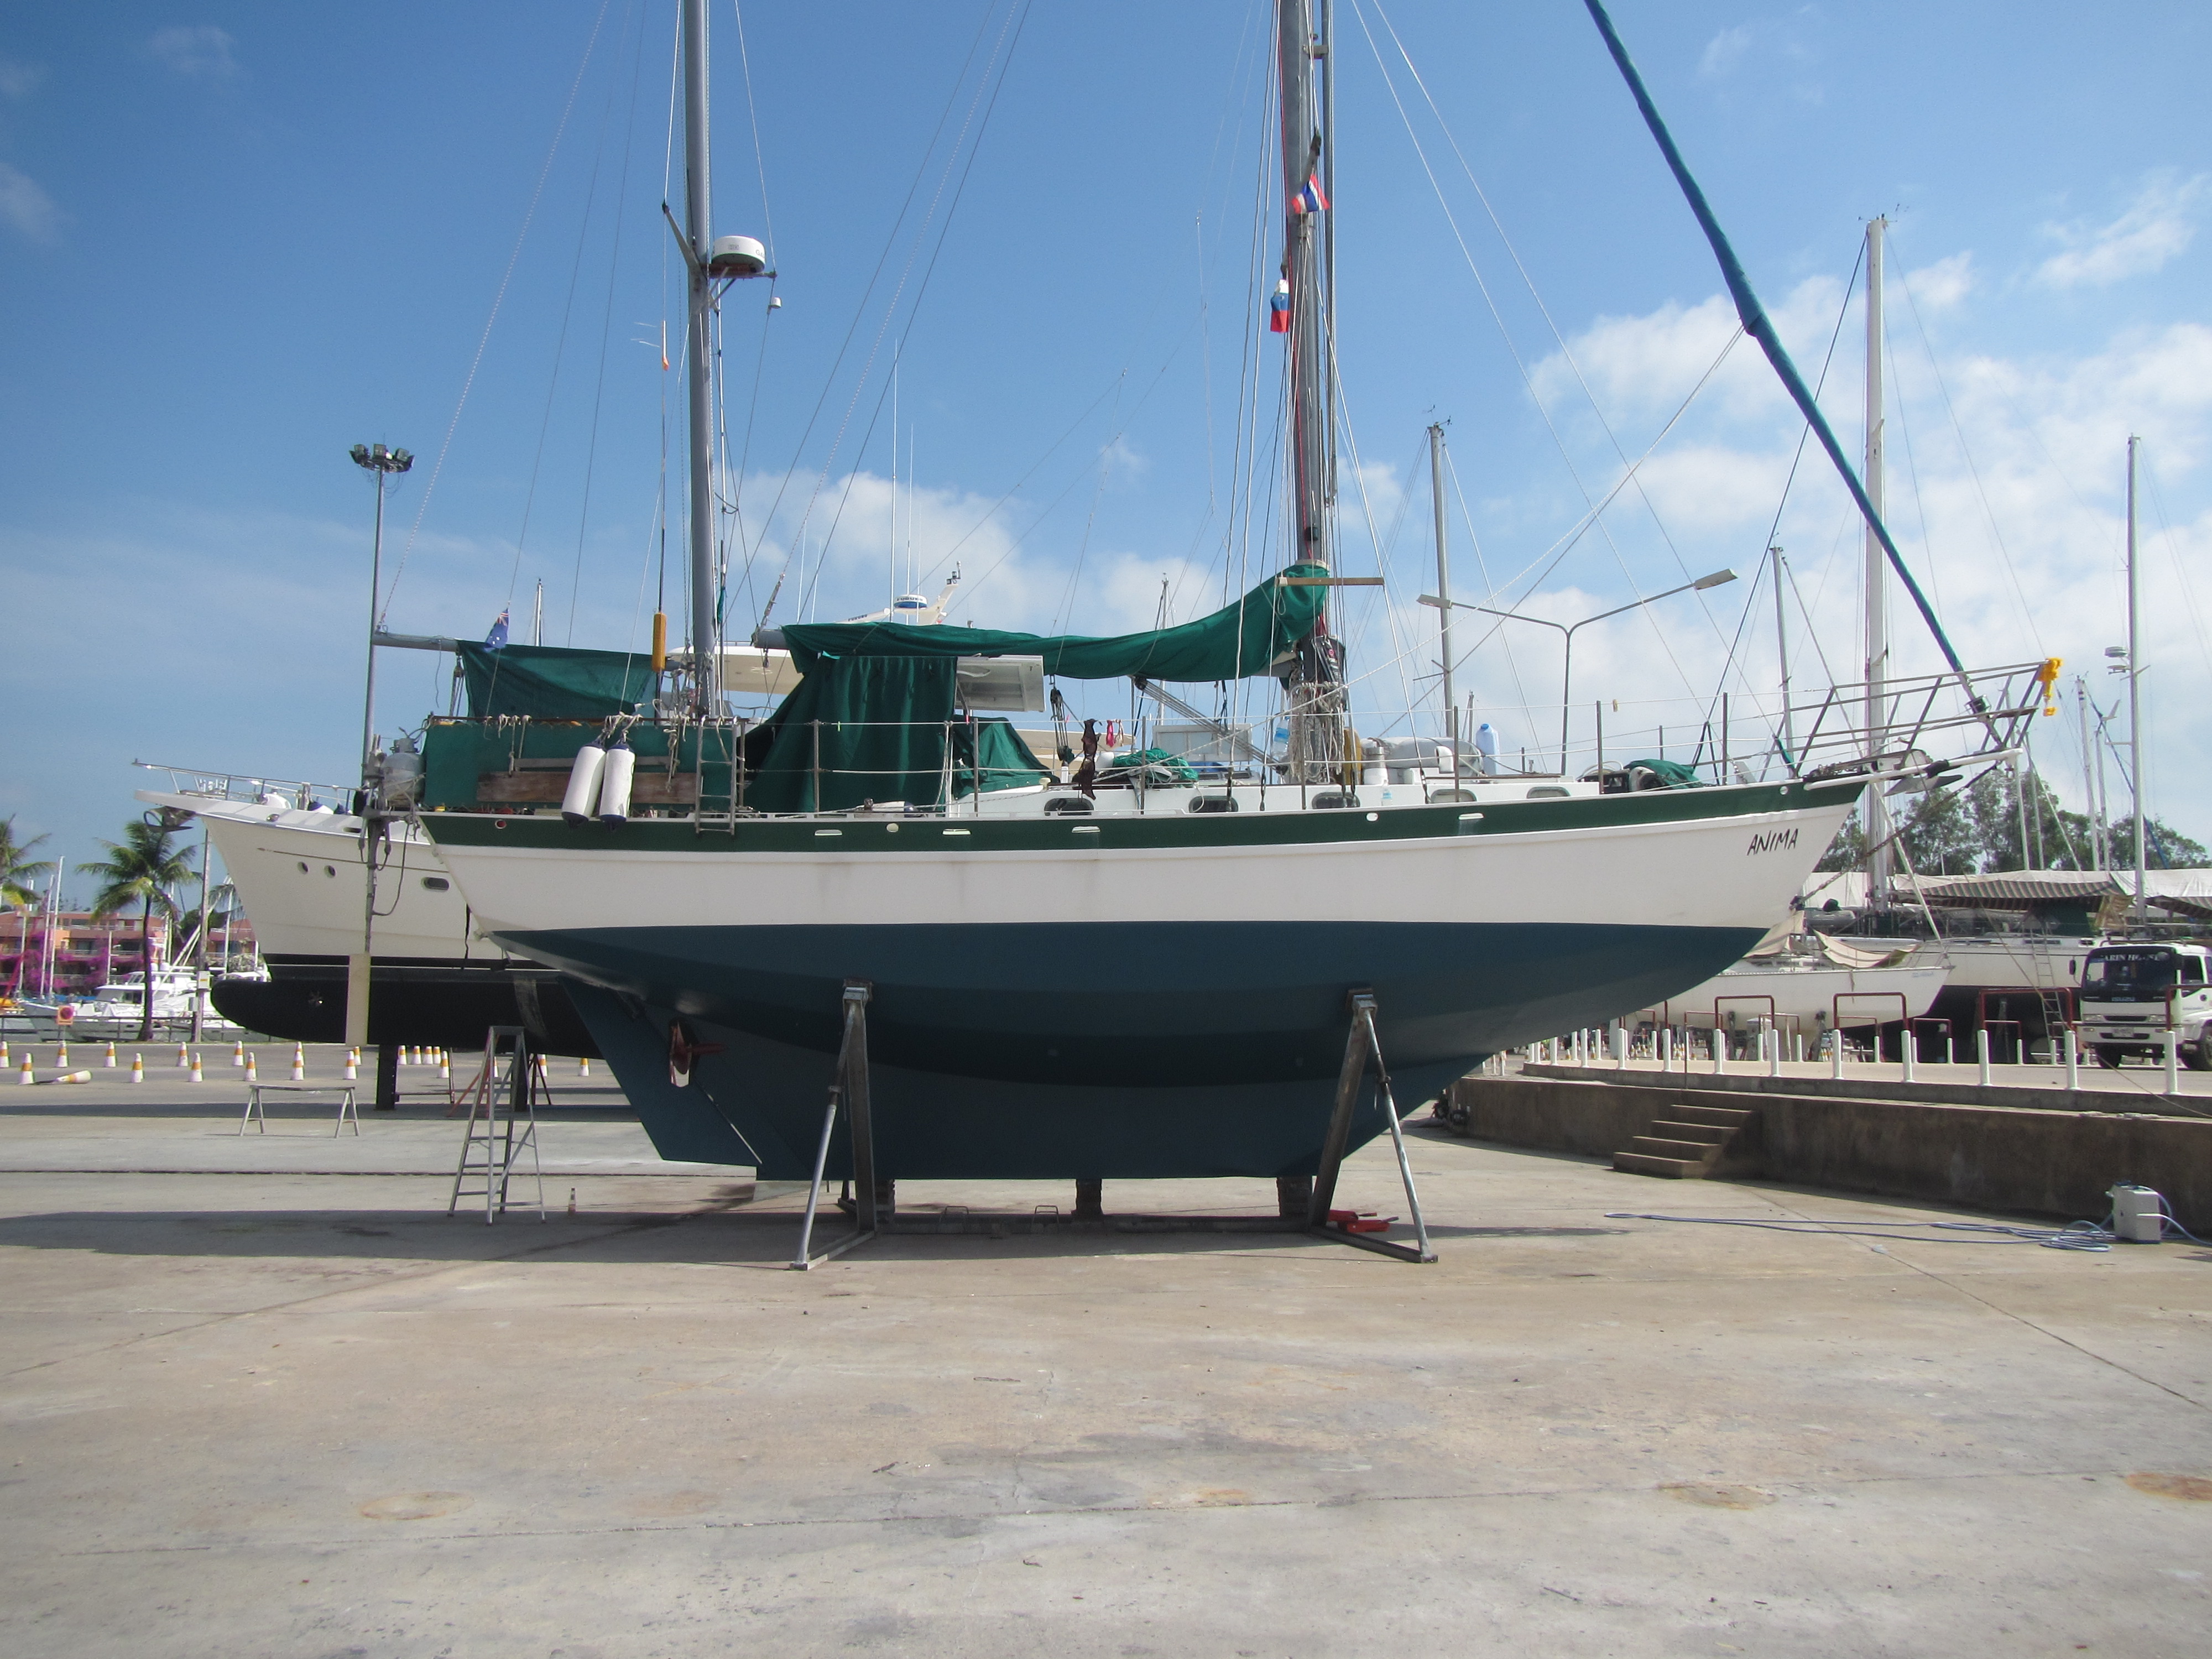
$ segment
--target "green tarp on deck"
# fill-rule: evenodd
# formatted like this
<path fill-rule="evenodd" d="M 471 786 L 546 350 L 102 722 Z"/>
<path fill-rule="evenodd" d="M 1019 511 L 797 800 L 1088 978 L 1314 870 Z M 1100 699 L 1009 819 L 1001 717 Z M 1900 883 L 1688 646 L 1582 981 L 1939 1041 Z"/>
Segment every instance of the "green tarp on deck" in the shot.
<path fill-rule="evenodd" d="M 458 647 L 471 716 L 520 715 L 547 719 L 595 719 L 633 712 L 654 696 L 659 684 L 648 655 L 575 648 L 510 644 L 495 651 L 480 643 L 463 641 Z"/>

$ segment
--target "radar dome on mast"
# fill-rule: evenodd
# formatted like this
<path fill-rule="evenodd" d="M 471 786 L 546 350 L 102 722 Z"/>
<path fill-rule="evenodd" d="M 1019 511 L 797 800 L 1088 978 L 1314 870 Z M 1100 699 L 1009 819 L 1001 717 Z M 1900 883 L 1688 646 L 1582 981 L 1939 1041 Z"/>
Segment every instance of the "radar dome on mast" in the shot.
<path fill-rule="evenodd" d="M 717 238 L 714 241 L 707 268 L 709 276 L 719 278 L 750 277 L 760 275 L 766 267 L 765 246 L 760 240 L 748 236 L 732 235 Z"/>

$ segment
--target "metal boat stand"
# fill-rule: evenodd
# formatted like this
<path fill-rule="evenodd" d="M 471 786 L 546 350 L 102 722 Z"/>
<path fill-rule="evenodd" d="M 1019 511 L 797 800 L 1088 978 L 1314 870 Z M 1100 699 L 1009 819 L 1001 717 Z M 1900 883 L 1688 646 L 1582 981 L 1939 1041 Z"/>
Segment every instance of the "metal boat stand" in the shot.
<path fill-rule="evenodd" d="M 1376 998 L 1366 989 L 1351 993 L 1352 1026 L 1317 1177 L 1278 1180 L 1279 1216 L 1106 1216 L 1097 1206 L 1098 1182 L 1078 1180 L 1079 1207 L 1072 1216 L 1044 1205 L 1030 1214 L 990 1215 L 962 1211 L 933 1216 L 898 1217 L 885 1206 L 874 1163 L 866 1018 L 872 988 L 867 981 L 848 981 L 842 991 L 843 1033 L 831 1081 L 798 1245 L 789 1268 L 806 1271 L 872 1239 L 889 1235 L 975 1235 L 1005 1237 L 1018 1232 L 1237 1233 L 1303 1232 L 1413 1262 L 1434 1263 L 1374 1023 Z M 1349 1140 L 1351 1121 L 1370 1058 L 1375 1069 L 1379 1101 L 1387 1115 L 1418 1241 L 1417 1248 L 1366 1237 L 1330 1220 L 1329 1209 Z M 826 1166 L 841 1106 L 847 1111 L 853 1154 L 854 1230 L 819 1253 L 811 1251 L 812 1233 L 821 1207 Z"/>
<path fill-rule="evenodd" d="M 1437 1259 L 1427 1237 L 1401 1126 L 1375 1026 L 1376 1000 L 1371 989 L 1357 989 L 1349 994 L 1352 1024 L 1334 1104 L 1307 1212 L 1308 1230 L 1331 1240 L 1419 1263 L 1433 1263 Z M 1389 1126 L 1418 1243 L 1413 1247 L 1364 1236 L 1331 1220 L 1331 1207 L 1349 1139 L 1352 1119 L 1370 1059 L 1376 1073 L 1377 1098 Z"/>
<path fill-rule="evenodd" d="M 798 1247 L 790 1267 L 803 1271 L 829 1261 L 877 1235 L 878 1229 L 869 1085 L 866 1012 L 872 988 L 867 981 L 847 981 L 842 993 L 843 1034 L 832 1079 Z M 826 1162 L 841 1103 L 847 1106 L 852 1141 L 855 1230 L 817 1255 L 810 1254 L 811 1236 L 820 1204 Z"/>

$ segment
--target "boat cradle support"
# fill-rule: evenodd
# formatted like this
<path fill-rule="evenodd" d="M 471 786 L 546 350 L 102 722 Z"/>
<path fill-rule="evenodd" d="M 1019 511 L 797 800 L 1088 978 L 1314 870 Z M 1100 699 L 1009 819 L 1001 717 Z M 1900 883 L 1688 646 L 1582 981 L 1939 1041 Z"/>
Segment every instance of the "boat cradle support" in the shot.
<path fill-rule="evenodd" d="M 1030 1230 L 1047 1221 L 1063 1226 L 1103 1224 L 1119 1231 L 1233 1232 L 1300 1231 L 1410 1261 L 1432 1264 L 1437 1259 L 1427 1234 L 1375 1023 L 1377 1003 L 1372 990 L 1358 989 L 1348 995 L 1351 1020 L 1344 1061 L 1318 1169 L 1308 1194 L 1303 1178 L 1278 1182 L 1281 1217 L 1105 1217 L 1095 1212 L 1096 1183 L 1078 1182 L 1081 1201 L 1074 1217 L 1039 1214 L 1027 1218 Z M 866 1014 L 873 988 L 866 981 L 849 980 L 842 986 L 842 1036 L 832 1076 L 797 1247 L 789 1267 L 805 1272 L 885 1234 L 1002 1233 L 1007 1222 L 969 1214 L 905 1221 L 888 1206 L 876 1170 L 869 1075 Z M 1396 1243 L 1357 1231 L 1359 1217 L 1330 1209 L 1350 1139 L 1352 1122 L 1370 1062 L 1374 1070 L 1378 1103 L 1386 1115 L 1415 1234 L 1414 1245 Z M 852 1147 L 854 1229 L 818 1254 L 811 1248 L 829 1158 L 841 1108 L 846 1115 Z"/>

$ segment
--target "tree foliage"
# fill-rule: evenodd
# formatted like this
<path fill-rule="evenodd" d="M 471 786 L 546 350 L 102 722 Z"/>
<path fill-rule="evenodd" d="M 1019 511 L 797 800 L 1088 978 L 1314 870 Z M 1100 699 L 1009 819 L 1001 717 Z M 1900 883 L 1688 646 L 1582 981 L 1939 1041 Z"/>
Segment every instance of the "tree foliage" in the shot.
<path fill-rule="evenodd" d="M 43 834 L 25 841 L 17 841 L 14 817 L 0 821 L 0 902 L 27 906 L 36 902 L 39 896 L 35 884 L 55 870 L 53 860 L 31 860 L 29 853 L 49 838 Z"/>
<path fill-rule="evenodd" d="M 1966 787 L 1936 789 L 1917 795 L 1887 798 L 1898 842 L 1913 869 L 1923 876 L 1990 873 L 2026 869 L 2088 870 L 2099 867 L 2098 830 L 2090 817 L 2064 809 L 2040 775 L 2018 779 L 2008 769 L 1991 768 Z M 2146 822 L 2149 869 L 2212 866 L 2212 850 L 2153 817 Z M 1864 868 L 1869 851 L 1863 815 L 1855 810 L 1817 866 L 1826 872 Z M 2124 818 L 2107 827 L 2101 865 L 2107 869 L 2131 869 L 2134 857 L 2133 824 Z"/>

